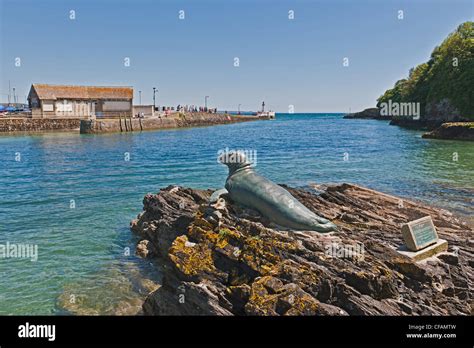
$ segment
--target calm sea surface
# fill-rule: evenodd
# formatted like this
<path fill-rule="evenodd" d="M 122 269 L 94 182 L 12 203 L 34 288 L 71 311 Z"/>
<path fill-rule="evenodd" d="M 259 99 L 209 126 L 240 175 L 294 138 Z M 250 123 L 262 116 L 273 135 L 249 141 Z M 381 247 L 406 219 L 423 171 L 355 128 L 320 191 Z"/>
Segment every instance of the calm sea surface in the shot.
<path fill-rule="evenodd" d="M 32 244 L 38 246 L 38 260 L 7 258 L 0 259 L 0 314 L 112 314 L 138 306 L 148 288 L 144 278 L 159 282 L 160 275 L 151 264 L 134 256 L 135 239 L 129 231 L 129 222 L 141 211 L 143 195 L 171 184 L 203 188 L 221 188 L 224 184 L 227 170 L 216 162 L 217 151 L 226 148 L 257 150 L 257 171 L 276 182 L 296 186 L 304 186 L 310 183 L 353 182 L 386 192 L 448 208 L 465 215 L 473 216 L 474 178 L 474 143 L 421 139 L 421 132 L 390 126 L 385 121 L 365 120 L 343 120 L 341 115 L 313 114 L 277 115 L 277 120 L 202 128 L 146 132 L 133 134 L 81 135 L 74 133 L 57 133 L 0 137 L 0 244 Z"/>

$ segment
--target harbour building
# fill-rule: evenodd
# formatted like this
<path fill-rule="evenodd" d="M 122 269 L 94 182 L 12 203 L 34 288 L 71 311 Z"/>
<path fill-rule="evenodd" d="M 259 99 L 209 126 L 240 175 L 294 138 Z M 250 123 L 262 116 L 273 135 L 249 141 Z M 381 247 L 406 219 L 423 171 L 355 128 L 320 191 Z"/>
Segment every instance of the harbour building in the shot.
<path fill-rule="evenodd" d="M 32 118 L 81 118 L 85 119 L 90 118 L 108 118 L 131 117 L 133 112 L 133 87 L 91 86 L 57 85 L 43 84 L 32 84 L 28 97 L 29 106 Z"/>

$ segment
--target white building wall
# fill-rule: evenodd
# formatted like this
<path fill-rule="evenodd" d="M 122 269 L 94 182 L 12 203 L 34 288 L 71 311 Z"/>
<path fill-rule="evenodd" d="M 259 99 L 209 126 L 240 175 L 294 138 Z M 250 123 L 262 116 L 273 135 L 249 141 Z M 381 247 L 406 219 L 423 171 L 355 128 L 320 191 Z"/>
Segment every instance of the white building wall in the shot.
<path fill-rule="evenodd" d="M 61 117 L 89 117 L 91 114 L 91 102 L 84 101 L 78 100 L 57 100 L 55 103 L 56 116 Z"/>

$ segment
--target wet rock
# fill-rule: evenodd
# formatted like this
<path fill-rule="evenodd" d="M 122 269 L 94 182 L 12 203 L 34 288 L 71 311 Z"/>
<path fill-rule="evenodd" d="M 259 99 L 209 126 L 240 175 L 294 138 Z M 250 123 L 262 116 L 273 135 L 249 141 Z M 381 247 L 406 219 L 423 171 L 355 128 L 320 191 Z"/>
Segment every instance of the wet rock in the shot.
<path fill-rule="evenodd" d="M 136 253 L 139 257 L 146 258 L 152 255 L 152 251 L 150 248 L 150 241 L 146 240 L 141 240 L 137 245 L 136 249 Z"/>
<path fill-rule="evenodd" d="M 163 268 L 162 286 L 149 294 L 143 305 L 143 313 L 150 315 L 470 315 L 472 310 L 469 299 L 473 298 L 474 274 L 472 263 L 474 256 L 474 244 L 469 241 L 473 231 L 463 219 L 443 210 L 427 206 L 351 184 L 318 186 L 318 191 L 286 188 L 312 211 L 338 224 L 339 233 L 323 234 L 310 231 L 281 230 L 260 216 L 258 212 L 238 206 L 225 196 L 212 206 L 207 202 L 212 192 L 171 186 L 154 195 L 147 195 L 144 200 L 144 210 L 130 226 L 142 239 L 138 245 L 141 253 L 156 259 Z M 400 228 L 401 224 L 427 215 L 431 216 L 441 238 L 446 239 L 456 254 L 445 253 L 417 263 L 395 251 L 403 242 Z"/>

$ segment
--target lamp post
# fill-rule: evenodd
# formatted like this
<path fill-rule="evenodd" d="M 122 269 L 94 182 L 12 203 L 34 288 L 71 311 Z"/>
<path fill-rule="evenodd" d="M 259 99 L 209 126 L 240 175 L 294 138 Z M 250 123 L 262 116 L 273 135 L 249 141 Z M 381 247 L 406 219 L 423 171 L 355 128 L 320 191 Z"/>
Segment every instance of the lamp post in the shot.
<path fill-rule="evenodd" d="M 141 95 L 142 91 L 139 91 L 139 105 L 141 105 L 142 104 L 141 99 Z"/>
<path fill-rule="evenodd" d="M 210 96 L 205 96 L 205 107 L 207 110 L 207 101 L 209 97 Z"/>
<path fill-rule="evenodd" d="M 153 108 L 154 112 L 156 107 L 155 104 L 156 106 L 155 102 L 156 98 L 155 99 L 155 94 L 157 91 L 155 87 L 153 87 L 153 104 L 154 110 Z"/>
<path fill-rule="evenodd" d="M 240 108 L 241 104 L 238 104 L 238 113 L 240 116 Z"/>

